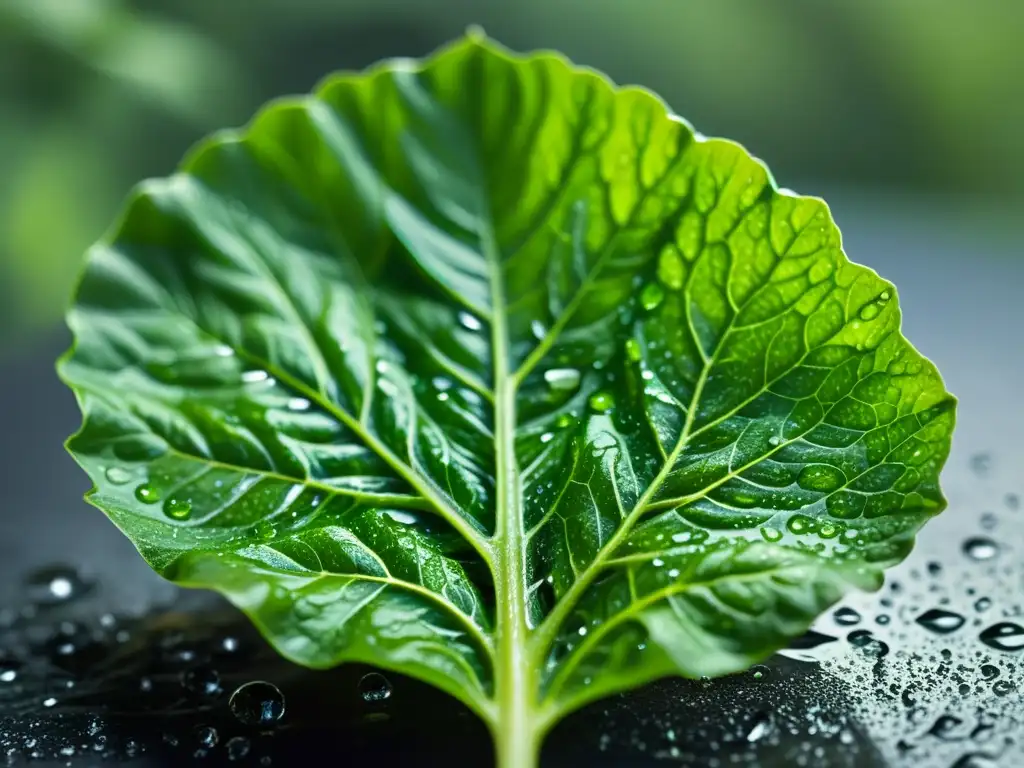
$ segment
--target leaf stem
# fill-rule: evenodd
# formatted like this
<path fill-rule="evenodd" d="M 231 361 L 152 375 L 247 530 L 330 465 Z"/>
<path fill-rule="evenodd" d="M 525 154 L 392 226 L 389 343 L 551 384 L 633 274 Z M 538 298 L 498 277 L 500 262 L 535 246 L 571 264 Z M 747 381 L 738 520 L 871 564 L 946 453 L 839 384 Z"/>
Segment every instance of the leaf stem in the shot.
<path fill-rule="evenodd" d="M 498 768 L 534 768 L 537 764 L 541 735 L 536 726 L 534 709 L 537 689 L 534 668 L 528 655 L 529 628 L 527 623 L 526 544 L 522 506 L 521 478 L 515 453 L 516 413 L 516 380 L 509 368 L 509 344 L 501 259 L 492 232 L 488 229 L 483 233 L 482 244 L 492 270 L 492 334 L 495 392 L 495 447 L 497 496 L 495 536 L 493 542 L 493 570 L 497 609 L 495 676 L 495 698 L 498 704 L 498 717 L 492 728 Z"/>

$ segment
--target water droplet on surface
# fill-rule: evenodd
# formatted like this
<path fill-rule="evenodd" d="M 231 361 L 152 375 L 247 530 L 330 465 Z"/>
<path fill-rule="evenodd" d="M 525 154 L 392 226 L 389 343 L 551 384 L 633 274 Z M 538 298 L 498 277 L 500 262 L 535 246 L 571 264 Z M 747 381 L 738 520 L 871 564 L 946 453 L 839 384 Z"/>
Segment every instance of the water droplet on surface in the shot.
<path fill-rule="evenodd" d="M 182 687 L 195 696 L 206 698 L 218 697 L 222 691 L 219 674 L 214 669 L 206 667 L 200 667 L 183 672 L 180 677 Z"/>
<path fill-rule="evenodd" d="M 277 530 L 274 524 L 269 520 L 262 520 L 255 526 L 255 533 L 257 537 L 263 540 L 269 540 L 274 538 L 277 534 Z"/>
<path fill-rule="evenodd" d="M 588 405 L 593 412 L 600 414 L 606 413 L 614 407 L 614 398 L 610 393 L 604 392 L 598 392 L 591 395 L 588 401 Z"/>
<path fill-rule="evenodd" d="M 999 553 L 999 546 L 992 540 L 986 537 L 971 537 L 964 541 L 962 548 L 964 553 L 972 559 L 980 561 L 992 559 Z"/>
<path fill-rule="evenodd" d="M 996 528 L 998 523 L 998 517 L 992 512 L 988 511 L 981 514 L 979 521 L 982 528 L 990 531 Z"/>
<path fill-rule="evenodd" d="M 775 528 L 767 527 L 762 527 L 760 530 L 762 537 L 769 542 L 775 542 L 780 541 L 783 535 L 782 532 Z"/>
<path fill-rule="evenodd" d="M 661 304 L 664 298 L 664 291 L 658 283 L 649 283 L 644 288 L 641 293 L 640 299 L 641 305 L 646 311 L 653 311 Z"/>
<path fill-rule="evenodd" d="M 570 414 L 563 413 L 556 418 L 554 424 L 557 429 L 566 429 L 574 424 L 575 420 Z"/>
<path fill-rule="evenodd" d="M 572 391 L 578 388 L 580 381 L 580 371 L 570 368 L 553 368 L 544 372 L 544 377 L 545 381 L 553 390 L 564 391 Z"/>
<path fill-rule="evenodd" d="M 460 311 L 458 314 L 458 321 L 463 327 L 471 331 L 480 331 L 482 328 L 482 324 L 479 319 L 465 311 Z"/>
<path fill-rule="evenodd" d="M 750 743 L 754 743 L 764 738 L 771 731 L 771 719 L 766 713 L 757 713 L 752 720 L 752 725 L 745 739 Z"/>
<path fill-rule="evenodd" d="M 764 665 L 754 665 L 750 670 L 750 674 L 754 680 L 761 680 L 767 678 L 771 672 L 770 668 Z"/>
<path fill-rule="evenodd" d="M 854 609 L 847 607 L 841 607 L 833 613 L 833 618 L 836 623 L 843 626 L 850 626 L 858 624 L 862 619 L 861 615 Z"/>
<path fill-rule="evenodd" d="M 41 606 L 50 606 L 62 604 L 80 597 L 90 591 L 93 585 L 83 579 L 76 569 L 67 565 L 55 565 L 35 570 L 26 577 L 24 584 L 28 593 L 29 598 L 34 605 Z"/>
<path fill-rule="evenodd" d="M 281 720 L 285 712 L 285 698 L 279 689 L 271 683 L 263 681 L 253 681 L 240 686 L 232 695 L 229 701 L 229 708 L 236 719 L 246 725 L 264 727 L 272 726 Z"/>
<path fill-rule="evenodd" d="M 308 399 L 298 397 L 289 399 L 287 406 L 288 410 L 299 412 L 307 411 L 311 407 L 311 403 Z"/>
<path fill-rule="evenodd" d="M 363 676 L 359 682 L 359 692 L 363 700 L 369 703 L 377 703 L 385 701 L 390 698 L 392 691 L 392 687 L 390 682 L 383 674 L 372 672 Z"/>
<path fill-rule="evenodd" d="M 544 325 L 538 320 L 533 320 L 530 325 L 531 332 L 535 339 L 541 340 L 546 336 L 547 330 Z"/>
<path fill-rule="evenodd" d="M 229 760 L 234 761 L 241 760 L 248 756 L 251 750 L 251 743 L 247 738 L 240 736 L 236 736 L 229 740 L 226 745 L 226 749 Z"/>
<path fill-rule="evenodd" d="M 163 510 L 166 516 L 177 521 L 183 521 L 187 520 L 191 517 L 192 509 L 192 503 L 187 499 L 176 497 L 168 498 L 164 505 Z"/>
<path fill-rule="evenodd" d="M 42 706 L 46 708 L 51 708 L 57 705 L 57 699 L 53 697 L 48 697 L 42 701 Z"/>
<path fill-rule="evenodd" d="M 1005 679 L 1003 680 L 997 680 L 992 686 L 992 691 L 998 696 L 1005 696 L 1012 692 L 1014 688 L 1013 683 Z"/>
<path fill-rule="evenodd" d="M 920 615 L 915 619 L 916 623 L 937 634 L 949 634 L 956 631 L 963 626 L 966 621 L 965 617 L 959 614 L 941 609 L 929 609 Z"/>
<path fill-rule="evenodd" d="M 106 469 L 105 474 L 106 479 L 112 484 L 117 485 L 123 485 L 129 483 L 132 479 L 133 475 L 127 470 L 120 467 L 114 466 Z"/>
<path fill-rule="evenodd" d="M 965 738 L 965 734 L 956 732 L 963 726 L 964 722 L 961 718 L 949 715 L 944 715 L 939 717 L 929 729 L 928 734 L 945 741 L 960 741 Z"/>
<path fill-rule="evenodd" d="M 0 659 L 0 683 L 9 683 L 14 682 L 17 678 L 21 665 L 12 660 Z"/>
<path fill-rule="evenodd" d="M 554 438 L 554 434 L 550 432 L 547 432 L 540 435 L 540 442 L 544 444 L 549 442 Z"/>
<path fill-rule="evenodd" d="M 160 500 L 160 494 L 154 487 L 147 483 L 143 483 L 136 487 L 134 494 L 138 500 L 146 504 L 154 504 Z"/>
<path fill-rule="evenodd" d="M 207 748 L 212 748 L 216 746 L 219 741 L 219 734 L 215 728 L 208 726 L 202 726 L 196 729 L 196 737 L 200 745 Z"/>
<path fill-rule="evenodd" d="M 847 636 L 848 642 L 866 655 L 875 658 L 880 658 L 888 654 L 890 649 L 887 644 L 878 639 L 868 630 L 855 630 Z"/>
<path fill-rule="evenodd" d="M 979 638 L 986 645 L 996 650 L 1010 652 L 1024 650 L 1024 628 L 1017 624 L 1009 622 L 1000 622 L 985 629 L 980 633 Z"/>

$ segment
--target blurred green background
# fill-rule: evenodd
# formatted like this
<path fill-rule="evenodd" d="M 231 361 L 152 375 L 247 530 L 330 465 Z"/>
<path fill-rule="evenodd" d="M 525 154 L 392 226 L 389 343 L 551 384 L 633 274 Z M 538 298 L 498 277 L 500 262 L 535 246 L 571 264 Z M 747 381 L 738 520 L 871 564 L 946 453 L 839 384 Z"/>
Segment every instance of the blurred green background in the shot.
<path fill-rule="evenodd" d="M 422 55 L 477 22 L 489 35 L 516 49 L 556 48 L 624 83 L 646 84 L 706 134 L 736 138 L 769 162 L 780 184 L 814 194 L 852 188 L 902 204 L 964 214 L 986 229 L 1013 226 L 1024 190 L 1024 41 L 1024 3 L 1007 0 L 762 0 L 492 0 L 0 0 L 0 357 L 55 333 L 84 249 L 106 229 L 128 188 L 141 177 L 167 174 L 188 146 L 212 128 L 243 123 L 259 104 L 275 95 L 305 91 L 330 70 L 363 67 L 385 55 Z"/>

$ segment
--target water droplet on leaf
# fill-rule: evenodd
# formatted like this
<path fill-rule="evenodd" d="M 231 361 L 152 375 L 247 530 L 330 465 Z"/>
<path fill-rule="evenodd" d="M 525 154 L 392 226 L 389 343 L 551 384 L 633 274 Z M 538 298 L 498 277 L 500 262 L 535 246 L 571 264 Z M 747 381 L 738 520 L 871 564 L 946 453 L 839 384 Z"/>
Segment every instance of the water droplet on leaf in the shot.
<path fill-rule="evenodd" d="M 154 504 L 160 500 L 160 494 L 155 488 L 147 483 L 143 483 L 135 489 L 135 495 L 138 500 L 146 504 Z"/>
<path fill-rule="evenodd" d="M 660 305 L 664 298 L 664 292 L 660 285 L 656 283 L 649 283 L 644 288 L 641 293 L 640 299 L 641 305 L 646 311 L 652 311 Z"/>
<path fill-rule="evenodd" d="M 132 478 L 132 473 L 121 467 L 114 466 L 108 468 L 105 472 L 105 477 L 111 484 L 118 485 L 123 485 L 129 483 Z"/>
<path fill-rule="evenodd" d="M 176 497 L 172 497 L 165 502 L 163 507 L 165 515 L 173 520 L 182 521 L 188 520 L 191 516 L 192 510 L 192 503 L 187 499 Z"/>
<path fill-rule="evenodd" d="M 569 368 L 555 368 L 545 371 L 544 376 L 545 381 L 553 390 L 564 391 L 573 391 L 579 386 L 580 378 L 580 374 L 578 370 Z"/>
<path fill-rule="evenodd" d="M 604 392 L 598 392 L 591 395 L 588 401 L 589 408 L 596 413 L 601 414 L 606 413 L 614 407 L 614 398 L 610 393 Z"/>
<path fill-rule="evenodd" d="M 471 331 L 480 331 L 482 328 L 482 324 L 479 319 L 465 311 L 460 311 L 458 314 L 458 320 L 461 325 Z"/>

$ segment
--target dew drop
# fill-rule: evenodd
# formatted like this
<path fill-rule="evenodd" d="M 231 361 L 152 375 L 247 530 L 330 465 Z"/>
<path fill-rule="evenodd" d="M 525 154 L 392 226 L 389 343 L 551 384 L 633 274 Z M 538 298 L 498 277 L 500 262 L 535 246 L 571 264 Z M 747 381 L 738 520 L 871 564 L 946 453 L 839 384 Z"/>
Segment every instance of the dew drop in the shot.
<path fill-rule="evenodd" d="M 28 574 L 24 582 L 29 597 L 33 604 L 39 606 L 51 606 L 66 603 L 83 595 L 91 589 L 93 584 L 84 580 L 74 567 L 67 565 L 54 565 L 38 569 Z"/>
<path fill-rule="evenodd" d="M 0 683 L 11 683 L 16 680 L 20 669 L 20 664 L 12 660 L 6 659 L 0 659 Z"/>
<path fill-rule="evenodd" d="M 682 544 L 686 543 L 691 540 L 692 534 L 688 531 L 674 534 L 670 537 L 672 541 L 677 544 Z"/>
<path fill-rule="evenodd" d="M 166 516 L 174 520 L 181 521 L 187 520 L 191 517 L 192 509 L 192 505 L 189 500 L 177 497 L 171 497 L 164 504 L 163 510 Z"/>
<path fill-rule="evenodd" d="M 965 617 L 959 614 L 941 609 L 929 609 L 915 619 L 916 623 L 937 634 L 945 635 L 954 632 L 963 626 L 966 621 Z"/>
<path fill-rule="evenodd" d="M 226 749 L 229 761 L 235 761 L 241 760 L 249 755 L 251 748 L 251 742 L 245 737 L 237 736 L 230 739 L 226 744 Z"/>
<path fill-rule="evenodd" d="M 996 650 L 1010 652 L 1024 650 L 1024 628 L 1017 624 L 1008 622 L 1001 622 L 984 629 L 979 636 L 980 640 L 988 646 Z"/>
<path fill-rule="evenodd" d="M 462 326 L 471 331 L 480 331 L 482 328 L 482 324 L 479 319 L 465 311 L 460 311 L 458 314 L 458 321 Z"/>
<path fill-rule="evenodd" d="M 203 698 L 212 698 L 218 696 L 222 691 L 219 674 L 214 669 L 206 667 L 201 667 L 183 672 L 180 677 L 181 684 L 184 689 L 195 696 Z"/>
<path fill-rule="evenodd" d="M 992 691 L 998 696 L 1004 696 L 1013 691 L 1014 687 L 1010 680 L 997 680 L 992 686 Z"/>
<path fill-rule="evenodd" d="M 53 708 L 57 703 L 57 699 L 53 697 L 48 697 L 42 701 L 42 705 L 46 708 Z"/>
<path fill-rule="evenodd" d="M 136 498 L 143 503 L 148 504 L 154 504 L 160 500 L 160 494 L 154 487 L 147 483 L 143 483 L 136 488 L 134 493 Z"/>
<path fill-rule="evenodd" d="M 974 607 L 977 612 L 983 612 L 991 606 L 992 602 L 990 598 L 984 596 L 977 599 L 974 603 Z"/>
<path fill-rule="evenodd" d="M 812 519 L 804 515 L 796 514 L 791 517 L 787 523 L 787 527 L 790 532 L 798 535 L 812 532 L 814 528 L 814 524 Z"/>
<path fill-rule="evenodd" d="M 646 311 L 653 311 L 660 305 L 664 298 L 664 292 L 660 285 L 656 283 L 649 283 L 644 288 L 641 293 L 640 299 L 641 305 Z"/>
<path fill-rule="evenodd" d="M 303 412 L 309 410 L 311 403 L 308 399 L 298 397 L 289 399 L 287 406 L 289 410 L 297 412 Z"/>
<path fill-rule="evenodd" d="M 770 668 L 764 665 L 755 665 L 749 669 L 754 680 L 761 680 L 767 678 L 771 672 Z"/>
<path fill-rule="evenodd" d="M 554 434 L 550 432 L 546 432 L 540 435 L 540 442 L 544 444 L 549 442 L 554 438 Z"/>
<path fill-rule="evenodd" d="M 359 682 L 359 691 L 360 695 L 365 702 L 372 703 L 379 703 L 388 700 L 392 693 L 392 687 L 390 682 L 383 674 L 372 672 L 363 676 Z"/>
<path fill-rule="evenodd" d="M 279 689 L 271 683 L 263 681 L 253 681 L 240 686 L 232 695 L 229 701 L 229 708 L 236 719 L 246 725 L 264 727 L 272 726 L 281 720 L 285 712 L 285 698 Z"/>
<path fill-rule="evenodd" d="M 986 663 L 981 666 L 979 670 L 983 680 L 988 681 L 996 679 L 1000 673 L 1000 669 L 994 665 Z"/>
<path fill-rule="evenodd" d="M 578 370 L 570 368 L 555 368 L 545 371 L 544 376 L 545 381 L 552 390 L 565 391 L 573 391 L 579 386 L 580 378 L 580 374 Z"/>
<path fill-rule="evenodd" d="M 858 624 L 862 619 L 861 615 L 854 609 L 847 607 L 842 607 L 833 612 L 833 618 L 836 623 L 843 626 L 852 626 Z"/>
<path fill-rule="evenodd" d="M 989 560 L 995 557 L 999 551 L 998 545 L 992 540 L 986 537 L 971 537 L 964 542 L 962 548 L 964 553 L 972 559 L 979 561 Z"/>
<path fill-rule="evenodd" d="M 273 523 L 269 520 L 262 520 L 255 526 L 255 533 L 257 537 L 263 540 L 269 540 L 274 538 L 277 534 L 277 529 Z"/>
<path fill-rule="evenodd" d="M 769 527 L 763 527 L 759 530 L 762 536 L 767 542 L 775 542 L 780 541 L 783 535 L 782 532 L 775 528 Z"/>
<path fill-rule="evenodd" d="M 196 731 L 196 736 L 200 745 L 207 748 L 212 748 L 216 746 L 219 741 L 219 734 L 215 728 L 208 726 L 201 726 Z"/>
<path fill-rule="evenodd" d="M 246 371 L 241 374 L 242 381 L 246 383 L 258 383 L 267 381 L 269 378 L 269 374 L 263 370 L 253 370 L 249 371 Z"/>
<path fill-rule="evenodd" d="M 544 325 L 538 320 L 533 320 L 530 325 L 531 331 L 535 339 L 541 340 L 547 335 L 547 330 Z"/>
<path fill-rule="evenodd" d="M 130 482 L 132 478 L 132 474 L 127 470 L 121 467 L 114 466 L 106 469 L 105 474 L 106 479 L 112 484 L 117 485 L 124 485 Z"/>
<path fill-rule="evenodd" d="M 614 407 L 614 398 L 610 393 L 604 392 L 596 392 L 589 397 L 588 402 L 590 409 L 596 413 L 601 414 L 608 412 Z"/>
<path fill-rule="evenodd" d="M 836 537 L 840 532 L 840 528 L 834 524 L 829 522 L 825 522 L 820 527 L 818 532 L 819 536 L 826 539 L 830 539 Z"/>
<path fill-rule="evenodd" d="M 890 649 L 887 644 L 879 640 L 868 630 L 855 630 L 848 635 L 847 639 L 849 643 L 860 650 L 864 655 L 876 658 L 880 658 L 888 654 Z"/>
<path fill-rule="evenodd" d="M 575 423 L 575 419 L 569 414 L 563 413 L 556 418 L 554 424 L 557 429 L 565 429 L 571 426 Z"/>

